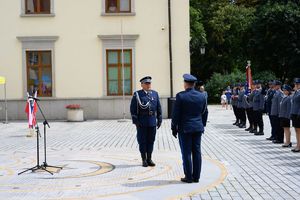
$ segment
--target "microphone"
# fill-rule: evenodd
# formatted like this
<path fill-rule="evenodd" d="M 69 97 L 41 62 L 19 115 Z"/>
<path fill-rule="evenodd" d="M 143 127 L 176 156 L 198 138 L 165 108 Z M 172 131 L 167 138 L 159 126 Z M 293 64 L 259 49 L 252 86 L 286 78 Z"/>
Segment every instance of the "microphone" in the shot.
<path fill-rule="evenodd" d="M 28 96 L 28 99 L 32 99 L 36 101 L 40 101 L 41 100 L 32 96 Z"/>

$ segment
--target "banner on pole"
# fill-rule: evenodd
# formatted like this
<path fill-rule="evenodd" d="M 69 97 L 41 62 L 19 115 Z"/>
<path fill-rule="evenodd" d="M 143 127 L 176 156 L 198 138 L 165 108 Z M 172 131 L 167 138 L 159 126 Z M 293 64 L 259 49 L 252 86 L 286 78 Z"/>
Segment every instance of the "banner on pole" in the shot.
<path fill-rule="evenodd" d="M 27 93 L 28 97 L 27 103 L 26 106 L 25 111 L 27 114 L 28 118 L 28 122 L 29 128 L 34 128 L 36 124 L 36 119 L 37 105 L 34 99 Z M 35 92 L 34 97 L 35 99 L 37 96 L 37 92 Z"/>
<path fill-rule="evenodd" d="M 1 76 L 0 77 L 0 84 L 5 84 L 6 82 L 6 81 L 5 77 Z"/>

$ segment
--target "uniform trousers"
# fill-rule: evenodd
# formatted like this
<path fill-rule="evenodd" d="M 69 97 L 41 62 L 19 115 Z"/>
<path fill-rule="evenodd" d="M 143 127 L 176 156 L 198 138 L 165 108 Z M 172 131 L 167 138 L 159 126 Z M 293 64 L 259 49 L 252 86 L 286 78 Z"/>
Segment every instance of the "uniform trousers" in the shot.
<path fill-rule="evenodd" d="M 255 127 L 259 127 L 259 130 L 262 131 L 263 131 L 264 124 L 263 121 L 262 114 L 262 110 L 255 110 L 254 112 L 253 110 L 254 118 L 254 125 Z"/>
<path fill-rule="evenodd" d="M 246 110 L 247 116 L 250 126 L 254 124 L 254 117 L 253 108 L 251 107 L 252 108 L 247 108 Z"/>
<path fill-rule="evenodd" d="M 196 133 L 180 133 L 178 134 L 182 157 L 183 162 L 183 166 L 185 177 L 189 180 L 198 180 L 200 177 L 202 163 L 201 148 L 201 139 L 202 133 L 198 132 L 194 132 Z"/>
<path fill-rule="evenodd" d="M 238 113 L 239 119 L 242 123 L 246 123 L 246 113 L 244 108 L 238 108 Z"/>
<path fill-rule="evenodd" d="M 275 131 L 273 122 L 274 122 L 273 118 L 270 114 L 269 117 L 271 128 L 271 138 L 274 138 L 275 140 Z"/>
<path fill-rule="evenodd" d="M 153 127 L 137 127 L 137 140 L 139 145 L 139 149 L 140 153 L 151 153 L 153 152 L 153 148 L 156 134 L 156 128 L 155 126 Z"/>
<path fill-rule="evenodd" d="M 274 125 L 272 127 L 274 130 L 274 137 L 276 141 L 278 141 L 283 142 L 284 140 L 284 131 L 283 127 L 280 126 L 280 118 L 277 116 L 272 115 L 271 117 L 272 123 L 270 123 Z"/>
<path fill-rule="evenodd" d="M 238 120 L 237 107 L 236 105 L 232 105 L 233 111 L 236 118 L 236 120 Z"/>

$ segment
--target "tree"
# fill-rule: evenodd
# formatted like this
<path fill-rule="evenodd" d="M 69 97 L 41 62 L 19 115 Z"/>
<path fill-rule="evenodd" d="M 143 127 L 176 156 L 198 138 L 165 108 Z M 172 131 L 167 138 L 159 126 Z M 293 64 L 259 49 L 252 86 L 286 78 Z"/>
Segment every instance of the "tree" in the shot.
<path fill-rule="evenodd" d="M 257 71 L 262 71 L 268 69 L 274 72 L 277 77 L 284 81 L 287 79 L 291 79 L 296 75 L 300 75 L 300 42 L 299 38 L 300 34 L 300 10 L 299 6 L 292 2 L 282 3 L 274 3 L 269 2 L 261 6 L 257 11 L 257 17 L 252 30 L 253 35 L 251 40 L 249 42 L 249 46 L 251 49 L 251 57 L 255 64 Z"/>

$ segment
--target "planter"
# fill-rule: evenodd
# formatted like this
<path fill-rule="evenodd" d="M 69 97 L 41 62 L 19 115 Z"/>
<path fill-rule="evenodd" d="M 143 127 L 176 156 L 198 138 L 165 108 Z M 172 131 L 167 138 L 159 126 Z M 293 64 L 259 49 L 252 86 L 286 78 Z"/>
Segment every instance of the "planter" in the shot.
<path fill-rule="evenodd" d="M 83 109 L 67 109 L 67 120 L 71 122 L 77 122 L 84 121 L 83 113 Z"/>

